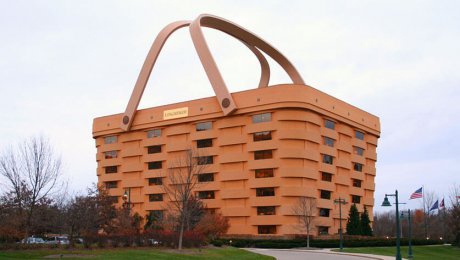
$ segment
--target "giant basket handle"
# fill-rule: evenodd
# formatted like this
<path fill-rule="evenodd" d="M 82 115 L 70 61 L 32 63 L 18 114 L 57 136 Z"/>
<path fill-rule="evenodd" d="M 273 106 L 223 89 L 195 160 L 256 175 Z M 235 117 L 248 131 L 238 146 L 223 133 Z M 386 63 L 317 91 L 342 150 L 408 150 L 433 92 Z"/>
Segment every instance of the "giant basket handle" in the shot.
<path fill-rule="evenodd" d="M 188 21 L 180 21 L 172 23 L 165 27 L 157 36 L 147 56 L 124 114 L 122 120 L 121 128 L 126 131 L 129 130 L 133 122 L 136 111 L 149 77 L 158 56 L 166 41 L 172 33 L 181 28 L 186 26 L 190 26 L 190 31 L 195 48 L 198 54 L 224 114 L 227 115 L 235 111 L 237 108 L 219 71 L 207 44 L 202 31 L 201 26 L 213 28 L 226 33 L 238 39 L 246 45 L 257 57 L 261 65 L 261 75 L 259 87 L 266 87 L 269 81 L 270 73 L 268 62 L 258 49 L 263 51 L 277 62 L 287 73 L 295 84 L 304 84 L 304 81 L 296 69 L 288 59 L 276 49 L 256 35 L 237 25 L 220 17 L 205 14 L 200 16 L 192 22 Z"/>
<path fill-rule="evenodd" d="M 163 47 L 170 35 L 179 29 L 190 25 L 191 21 L 177 21 L 168 25 L 160 31 L 151 47 L 141 70 L 134 88 L 122 119 L 121 126 L 120 126 L 123 130 L 128 131 L 133 123 L 134 117 L 152 70 Z M 270 70 L 268 62 L 262 53 L 256 48 L 241 40 L 239 40 L 243 43 L 254 53 L 260 62 L 261 70 L 261 77 L 259 83 L 259 88 L 268 86 L 270 75 Z"/>
<path fill-rule="evenodd" d="M 224 114 L 225 115 L 230 114 L 237 109 L 237 107 L 232 98 L 216 64 L 207 44 L 202 30 L 202 26 L 213 28 L 226 33 L 242 41 L 263 51 L 278 63 L 287 73 L 292 80 L 294 84 L 305 84 L 301 76 L 292 64 L 282 53 L 262 39 L 249 31 L 240 26 L 222 18 L 215 16 L 206 14 L 202 14 L 192 22 L 189 28 L 194 45 L 203 66 L 212 85 Z"/>

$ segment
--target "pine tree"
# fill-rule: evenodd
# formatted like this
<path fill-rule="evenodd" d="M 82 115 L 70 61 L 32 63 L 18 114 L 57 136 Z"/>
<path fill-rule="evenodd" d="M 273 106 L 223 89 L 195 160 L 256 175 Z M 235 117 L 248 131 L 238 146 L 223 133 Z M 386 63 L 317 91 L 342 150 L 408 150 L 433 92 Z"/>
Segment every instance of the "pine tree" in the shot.
<path fill-rule="evenodd" d="M 350 235 L 359 235 L 361 234 L 361 230 L 360 219 L 359 213 L 355 204 L 352 204 L 349 211 L 349 215 L 346 227 L 347 234 Z"/>
<path fill-rule="evenodd" d="M 361 215 L 361 221 L 360 219 L 361 229 L 361 235 L 368 236 L 373 236 L 372 228 L 371 228 L 370 224 L 370 220 L 368 212 L 366 207 L 364 207 L 364 211 Z"/>

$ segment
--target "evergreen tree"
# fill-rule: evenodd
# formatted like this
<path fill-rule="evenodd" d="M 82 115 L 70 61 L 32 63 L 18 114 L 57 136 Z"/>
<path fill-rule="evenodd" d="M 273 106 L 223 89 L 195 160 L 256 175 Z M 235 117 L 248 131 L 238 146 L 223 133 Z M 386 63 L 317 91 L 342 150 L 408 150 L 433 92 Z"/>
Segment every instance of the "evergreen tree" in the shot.
<path fill-rule="evenodd" d="M 368 236 L 373 236 L 372 227 L 371 229 L 369 215 L 366 207 L 364 207 L 364 211 L 361 215 L 361 222 L 360 220 L 361 228 L 361 235 Z"/>
<path fill-rule="evenodd" d="M 361 234 L 361 230 L 360 219 L 359 213 L 355 204 L 352 204 L 349 211 L 349 215 L 346 227 L 347 234 L 350 235 L 359 235 Z"/>

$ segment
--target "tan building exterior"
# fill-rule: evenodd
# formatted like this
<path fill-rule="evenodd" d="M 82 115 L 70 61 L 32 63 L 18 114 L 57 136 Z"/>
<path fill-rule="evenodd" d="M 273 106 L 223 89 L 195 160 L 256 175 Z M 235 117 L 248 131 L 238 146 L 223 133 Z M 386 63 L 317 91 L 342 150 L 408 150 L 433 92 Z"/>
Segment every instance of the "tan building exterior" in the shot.
<path fill-rule="evenodd" d="M 169 205 L 161 185 L 168 185 L 168 166 L 174 159 L 184 155 L 186 150 L 195 149 L 203 156 L 209 156 L 204 160 L 208 163 L 205 174 L 196 189 L 197 196 L 201 197 L 208 208 L 215 209 L 230 219 L 229 234 L 261 235 L 266 234 L 284 235 L 304 233 L 298 229 L 298 218 L 293 215 L 293 208 L 300 196 L 316 198 L 317 207 L 313 234 L 337 234 L 339 225 L 339 206 L 334 204 L 334 199 L 343 198 L 349 203 L 342 208 L 342 224 L 345 228 L 350 203 L 355 203 L 361 213 L 366 206 L 372 220 L 377 156 L 376 149 L 380 131 L 380 123 L 377 117 L 306 85 L 291 84 L 266 87 L 231 94 L 238 108 L 233 114 L 224 116 L 218 100 L 212 97 L 136 111 L 130 130 L 126 132 L 119 128 L 124 114 L 95 118 L 93 126 L 93 136 L 96 142 L 98 167 L 97 172 L 99 184 L 107 187 L 111 196 L 118 197 L 118 206 L 122 204 L 121 196 L 129 189 L 132 210 L 144 216 L 152 212 L 160 215 Z"/>

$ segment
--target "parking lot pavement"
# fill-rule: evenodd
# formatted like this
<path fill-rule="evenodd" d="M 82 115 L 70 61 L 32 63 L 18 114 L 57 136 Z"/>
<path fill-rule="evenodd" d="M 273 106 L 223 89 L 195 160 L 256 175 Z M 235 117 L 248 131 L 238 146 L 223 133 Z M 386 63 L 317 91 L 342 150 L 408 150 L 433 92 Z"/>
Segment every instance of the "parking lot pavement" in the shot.
<path fill-rule="evenodd" d="M 282 260 L 302 260 L 306 259 L 311 260 L 363 260 L 367 259 L 384 260 L 393 260 L 395 257 L 382 256 L 376 255 L 361 254 L 333 252 L 327 249 L 313 250 L 291 249 L 270 249 L 248 248 L 249 251 L 265 255 L 273 256 L 277 259 Z"/>

